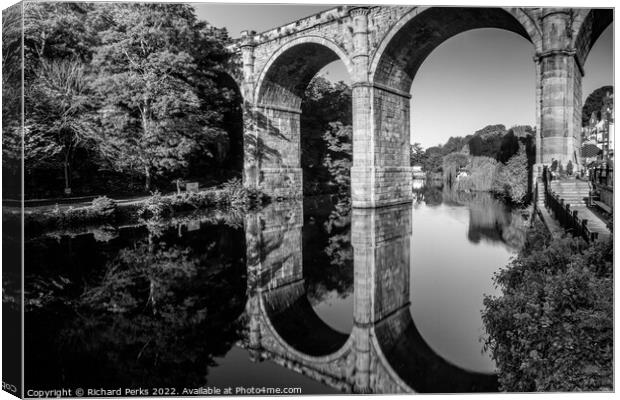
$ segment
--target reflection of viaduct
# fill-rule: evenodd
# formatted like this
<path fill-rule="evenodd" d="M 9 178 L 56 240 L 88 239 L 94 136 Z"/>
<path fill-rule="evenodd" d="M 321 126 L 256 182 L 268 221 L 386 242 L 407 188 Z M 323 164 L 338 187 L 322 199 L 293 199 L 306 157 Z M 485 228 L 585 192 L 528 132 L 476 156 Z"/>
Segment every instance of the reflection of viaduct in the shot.
<path fill-rule="evenodd" d="M 411 204 L 372 209 L 353 209 L 351 233 L 354 250 L 354 325 L 349 336 L 332 329 L 316 315 L 306 296 L 303 277 L 302 254 L 302 238 L 303 210 L 301 203 L 287 204 L 279 203 L 246 217 L 246 234 L 250 298 L 247 304 L 248 334 L 244 343 L 257 357 L 270 359 L 288 368 L 346 392 L 370 393 L 492 391 L 496 386 L 496 377 L 463 370 L 442 359 L 425 343 L 413 322 L 409 309 L 411 210 Z"/>
<path fill-rule="evenodd" d="M 247 186 L 259 187 L 275 196 L 300 195 L 302 190 L 300 156 L 300 119 L 302 94 L 308 83 L 322 67 L 338 59 L 344 63 L 352 82 L 353 114 L 353 144 L 352 195 L 354 207 L 371 207 L 402 203 L 412 200 L 409 161 L 409 92 L 417 70 L 429 54 L 446 39 L 465 31 L 478 28 L 499 28 L 514 32 L 532 43 L 535 54 L 537 135 L 536 139 L 537 163 L 548 163 L 553 159 L 579 161 L 581 108 L 581 84 L 586 59 L 593 44 L 614 17 L 611 9 L 531 8 L 451 8 L 396 6 L 341 6 L 258 35 L 245 35 L 239 45 L 243 66 L 243 81 L 241 88 L 245 104 L 245 156 L 244 181 Z"/>

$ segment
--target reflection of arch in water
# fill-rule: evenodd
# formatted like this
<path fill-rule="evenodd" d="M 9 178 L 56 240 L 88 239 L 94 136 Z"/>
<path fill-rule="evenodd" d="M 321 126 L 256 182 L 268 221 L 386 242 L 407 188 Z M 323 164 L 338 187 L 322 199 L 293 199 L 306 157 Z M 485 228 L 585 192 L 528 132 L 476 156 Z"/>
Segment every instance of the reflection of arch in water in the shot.
<path fill-rule="evenodd" d="M 410 277 L 411 205 L 406 205 L 370 210 L 353 209 L 352 234 L 355 257 L 356 278 L 354 291 L 356 302 L 355 322 L 365 322 L 369 327 L 368 336 L 371 342 L 369 349 L 373 354 L 370 371 L 378 371 L 368 381 L 369 388 L 375 392 L 450 392 L 495 391 L 497 387 L 496 376 L 468 371 L 447 361 L 428 345 L 413 322 L 409 306 L 410 297 L 409 288 Z"/>
<path fill-rule="evenodd" d="M 335 330 L 328 325 L 317 315 L 308 299 L 303 278 L 302 255 L 302 234 L 303 206 L 301 202 L 294 202 L 289 204 L 283 203 L 272 204 L 258 213 L 246 216 L 246 240 L 248 244 L 248 258 L 249 280 L 254 287 L 249 289 L 256 294 L 248 313 L 255 316 L 260 329 L 255 331 L 258 336 L 255 340 L 274 348 L 279 348 L 287 358 L 310 364 L 322 364 L 336 362 L 351 350 L 349 335 Z"/>
<path fill-rule="evenodd" d="M 336 331 L 324 322 L 315 312 L 307 297 L 303 281 L 299 281 L 285 287 L 261 293 L 261 308 L 265 314 L 266 320 L 275 333 L 284 343 L 305 356 L 318 357 L 331 356 L 330 358 L 337 357 L 349 339 L 349 335 Z"/>
<path fill-rule="evenodd" d="M 301 252 L 301 240 L 282 241 L 288 245 L 271 248 L 269 255 L 263 253 L 262 261 L 256 270 L 265 272 L 277 265 L 277 271 L 262 274 L 269 280 L 262 280 L 254 298 L 248 302 L 254 331 L 254 350 L 288 368 L 297 371 L 345 391 L 368 393 L 452 392 L 493 391 L 497 389 L 496 376 L 468 371 L 452 364 L 439 355 L 427 344 L 414 324 L 409 308 L 409 273 L 411 222 L 411 204 L 376 209 L 354 209 L 352 215 L 352 241 L 355 256 L 354 301 L 354 326 L 351 335 L 343 334 L 331 328 L 317 316 L 306 296 L 300 262 L 283 268 L 279 259 L 302 260 L 301 256 L 291 254 Z M 301 238 L 301 226 L 286 225 L 265 221 L 259 226 L 270 227 L 265 236 L 273 235 L 275 230 L 286 230 L 280 236 Z"/>
<path fill-rule="evenodd" d="M 497 377 L 494 375 L 468 371 L 452 364 L 436 353 L 426 342 L 416 327 L 408 309 L 403 309 L 375 326 L 374 330 L 376 341 L 375 345 L 379 357 L 385 359 L 391 376 L 415 392 L 423 393 L 492 392 L 497 391 Z"/>

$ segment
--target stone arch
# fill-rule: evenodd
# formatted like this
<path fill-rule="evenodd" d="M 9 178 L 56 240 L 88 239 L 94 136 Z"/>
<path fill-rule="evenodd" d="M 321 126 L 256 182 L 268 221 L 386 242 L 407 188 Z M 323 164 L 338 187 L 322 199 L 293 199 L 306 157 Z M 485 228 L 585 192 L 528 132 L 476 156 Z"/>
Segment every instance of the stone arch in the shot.
<path fill-rule="evenodd" d="M 514 8 L 505 9 L 501 8 L 477 8 L 430 7 L 426 8 L 415 8 L 398 21 L 386 36 L 372 56 L 369 73 L 372 83 L 397 90 L 401 93 L 408 93 L 414 77 L 417 71 L 423 62 L 433 50 L 446 40 L 460 33 L 479 28 L 497 28 L 511 31 L 523 37 L 533 43 L 535 50 L 539 50 L 542 43 L 541 33 L 532 16 L 522 9 Z M 420 43 L 412 47 L 412 43 Z"/>
<path fill-rule="evenodd" d="M 353 65 L 345 50 L 333 42 L 325 38 L 317 36 L 304 36 L 291 40 L 282 46 L 269 58 L 259 75 L 255 89 L 255 98 L 258 106 L 269 105 L 277 105 L 296 110 L 300 109 L 303 92 L 312 78 L 325 66 L 338 59 L 343 62 L 350 76 L 353 74 Z"/>
<path fill-rule="evenodd" d="M 613 21 L 613 9 L 580 9 L 575 11 L 574 16 L 572 40 L 571 47 L 575 49 L 575 56 L 582 67 L 584 66 L 590 51 L 602 33 Z"/>
<path fill-rule="evenodd" d="M 246 186 L 258 188 L 273 197 L 300 198 L 303 194 L 303 172 L 301 166 L 301 141 L 300 126 L 301 104 L 304 92 L 312 78 L 326 65 L 339 59 L 345 64 L 347 71 L 351 74 L 352 64 L 345 51 L 329 40 L 316 36 L 306 36 L 289 41 L 279 48 L 269 59 L 260 73 L 254 89 L 254 103 L 251 112 L 251 126 L 247 127 L 244 142 L 246 157 L 244 172 L 244 182 Z"/>

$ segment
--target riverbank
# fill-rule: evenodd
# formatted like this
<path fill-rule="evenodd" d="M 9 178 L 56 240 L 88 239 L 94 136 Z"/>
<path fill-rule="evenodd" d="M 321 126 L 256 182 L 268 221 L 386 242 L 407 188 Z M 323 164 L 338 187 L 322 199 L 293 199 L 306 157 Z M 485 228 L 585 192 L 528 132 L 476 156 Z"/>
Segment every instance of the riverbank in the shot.
<path fill-rule="evenodd" d="M 484 342 L 497 365 L 501 391 L 613 391 L 613 243 L 611 239 L 589 243 L 581 239 L 565 235 L 561 237 L 551 235 L 539 220 L 535 220 L 527 233 L 525 244 L 517 256 L 495 276 L 494 281 L 502 291 L 501 296 L 487 296 L 484 301 L 483 320 L 488 337 Z"/>
<path fill-rule="evenodd" d="M 72 231 L 81 231 L 103 225 L 118 226 L 134 225 L 148 221 L 157 221 L 201 210 L 220 209 L 232 214 L 236 211 L 243 211 L 262 206 L 271 200 L 262 192 L 244 188 L 239 180 L 234 180 L 224 184 L 220 187 L 211 188 L 198 192 L 187 192 L 169 195 L 162 195 L 157 192 L 148 197 L 126 202 L 118 202 L 104 196 L 96 198 L 89 204 L 76 207 L 61 207 L 57 205 L 50 207 L 41 207 L 25 209 L 23 217 L 24 231 L 27 236 L 33 236 L 47 232 Z M 3 207 L 3 225 L 5 229 L 19 230 L 21 222 L 21 208 Z"/>

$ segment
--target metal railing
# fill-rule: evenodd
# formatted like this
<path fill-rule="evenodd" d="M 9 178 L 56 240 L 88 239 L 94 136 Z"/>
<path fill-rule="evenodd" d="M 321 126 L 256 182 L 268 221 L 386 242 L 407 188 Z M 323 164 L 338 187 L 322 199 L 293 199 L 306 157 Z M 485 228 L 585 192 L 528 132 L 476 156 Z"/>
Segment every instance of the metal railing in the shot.
<path fill-rule="evenodd" d="M 561 225 L 575 236 L 582 236 L 586 241 L 591 242 L 598 238 L 598 233 L 591 231 L 588 227 L 588 220 L 579 216 L 578 210 L 571 210 L 570 204 L 568 204 L 549 188 L 550 174 L 546 166 L 543 169 L 543 178 L 545 198 L 545 206 L 550 210 Z"/>
<path fill-rule="evenodd" d="M 608 165 L 605 167 L 598 167 L 590 169 L 590 180 L 594 183 L 600 184 L 602 185 L 613 186 L 613 176 L 614 170 Z"/>

